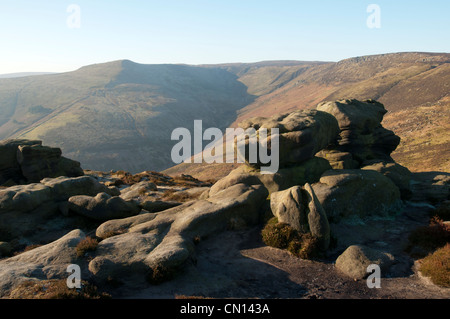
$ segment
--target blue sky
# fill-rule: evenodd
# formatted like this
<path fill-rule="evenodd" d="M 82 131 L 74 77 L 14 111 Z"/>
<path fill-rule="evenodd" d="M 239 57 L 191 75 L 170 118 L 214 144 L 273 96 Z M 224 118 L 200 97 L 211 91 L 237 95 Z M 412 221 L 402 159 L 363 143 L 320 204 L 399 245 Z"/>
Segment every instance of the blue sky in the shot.
<path fill-rule="evenodd" d="M 292 0 L 265 1 L 261 0 L 167 0 L 162 1 L 142 0 L 115 1 L 97 0 L 0 0 L 0 73 L 47 71 L 59 72 L 73 70 L 85 65 L 123 59 L 128 59 L 141 63 L 181 63 L 194 64 L 280 60 L 335 61 L 356 56 L 382 53 L 412 51 L 450 52 L 450 0 L 416 1 L 386 0 L 318 0 L 314 1 Z M 366 21 L 370 15 L 366 10 L 370 4 L 376 4 L 380 7 L 381 28 L 368 28 Z M 67 21 L 72 14 L 66 10 L 73 3 L 80 8 L 80 28 L 69 28 Z"/>

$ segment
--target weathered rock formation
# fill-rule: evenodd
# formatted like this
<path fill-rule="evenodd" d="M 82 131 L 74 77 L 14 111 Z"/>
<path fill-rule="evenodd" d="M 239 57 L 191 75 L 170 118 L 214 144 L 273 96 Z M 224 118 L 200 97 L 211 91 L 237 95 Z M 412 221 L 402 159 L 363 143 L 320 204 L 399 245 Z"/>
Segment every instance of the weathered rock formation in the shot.
<path fill-rule="evenodd" d="M 78 262 L 77 258 L 76 247 L 80 241 L 85 238 L 85 234 L 79 230 L 74 230 L 61 238 L 53 242 L 13 257 L 6 259 L 0 261 L 0 297 L 4 297 L 8 293 L 14 288 L 24 282 L 53 279 L 67 278 L 67 268 L 70 264 L 74 264 Z"/>
<path fill-rule="evenodd" d="M 117 196 L 112 196 L 106 193 L 98 193 L 95 197 L 83 195 L 75 196 L 68 199 L 68 210 L 95 220 L 106 221 L 112 219 L 117 219 L 129 217 L 136 215 L 141 211 L 138 202 L 131 200 L 126 201 Z"/>
<path fill-rule="evenodd" d="M 97 180 L 89 176 L 82 176 L 73 178 L 66 177 L 50 178 L 45 178 L 40 183 L 36 183 L 25 185 L 19 185 L 0 190 L 0 241 L 8 241 L 13 239 L 22 238 L 26 235 L 34 232 L 41 228 L 54 217 L 64 213 L 67 208 L 65 204 L 71 197 L 80 195 L 95 196 L 99 193 L 104 192 L 117 196 L 117 190 L 111 189 L 98 182 Z"/>
<path fill-rule="evenodd" d="M 279 136 L 280 168 L 283 168 L 295 165 L 313 158 L 315 154 L 326 147 L 337 139 L 339 132 L 338 124 L 335 118 L 328 113 L 316 110 L 299 110 L 288 114 L 280 115 L 269 118 L 256 117 L 244 121 L 238 125 L 245 130 L 249 128 L 255 129 L 258 137 L 260 128 L 270 129 L 275 128 L 279 129 Z M 249 162 L 248 140 L 244 155 L 249 165 L 259 167 L 259 163 L 253 164 Z M 271 136 L 269 130 L 267 140 L 259 143 L 264 143 L 271 151 Z"/>
<path fill-rule="evenodd" d="M 16 184 L 37 183 L 44 178 L 49 177 L 57 177 L 61 176 L 74 177 L 83 176 L 84 173 L 79 164 L 81 163 L 62 157 L 62 149 L 43 146 L 41 141 L 19 140 L 9 140 L 0 143 L 0 185 L 6 184 L 10 186 Z"/>
<path fill-rule="evenodd" d="M 400 142 L 400 138 L 390 131 L 382 127 L 381 123 L 386 112 L 384 105 L 374 100 L 360 101 L 354 100 L 344 100 L 332 102 L 325 102 L 318 105 L 317 110 L 329 113 L 335 117 L 339 124 L 340 134 L 338 142 L 334 147 L 329 148 L 330 152 L 336 150 L 342 153 L 338 160 L 334 154 L 334 161 L 339 162 L 349 156 L 345 153 L 350 153 L 354 159 L 360 164 L 367 160 L 378 159 L 393 162 L 390 154 L 396 149 Z M 351 167 L 341 167 L 345 169 Z M 325 157 L 328 152 L 325 151 Z"/>
<path fill-rule="evenodd" d="M 206 200 L 191 201 L 184 204 L 159 213 L 147 213 L 124 219 L 106 222 L 97 229 L 97 236 L 105 238 L 99 245 L 95 257 L 89 264 L 89 269 L 99 280 L 107 280 L 111 275 L 130 280 L 130 274 L 140 274 L 141 281 L 148 274 L 162 269 L 166 272 L 171 272 L 177 269 L 191 258 L 195 250 L 195 240 L 200 240 L 224 230 L 236 228 L 237 226 L 257 224 L 260 220 L 261 208 L 268 193 L 266 189 L 260 185 L 248 186 L 241 184 L 237 184 L 217 193 Z"/>

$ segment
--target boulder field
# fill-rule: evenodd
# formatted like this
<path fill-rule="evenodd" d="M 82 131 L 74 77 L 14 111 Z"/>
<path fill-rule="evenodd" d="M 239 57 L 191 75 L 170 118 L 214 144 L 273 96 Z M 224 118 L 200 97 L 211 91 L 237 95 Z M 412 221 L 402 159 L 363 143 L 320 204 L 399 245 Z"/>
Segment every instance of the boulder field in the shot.
<path fill-rule="evenodd" d="M 118 281 L 122 287 L 147 287 L 163 281 L 176 280 L 176 274 L 187 265 L 195 265 L 197 244 L 226 231 L 243 230 L 260 225 L 274 217 L 300 234 L 308 234 L 317 239 L 317 247 L 325 258 L 335 255 L 335 267 L 350 277 L 363 278 L 368 264 L 379 264 L 384 271 L 395 263 L 395 254 L 363 245 L 360 240 L 371 228 L 370 221 L 381 220 L 385 222 L 401 213 L 406 202 L 427 201 L 427 205 L 449 199 L 450 175 L 442 172 L 437 180 L 430 176 L 412 174 L 408 169 L 393 161 L 390 155 L 400 143 L 400 138 L 380 125 L 387 110 L 377 101 L 342 100 L 319 104 L 315 110 L 304 110 L 267 118 L 251 118 L 240 124 L 241 128 L 280 128 L 280 170 L 274 174 L 260 174 L 258 163 L 247 163 L 212 185 L 184 176 L 178 179 L 155 172 L 145 172 L 133 175 L 122 172 L 95 172 L 81 169 L 79 163 L 62 157 L 60 149 L 43 146 L 41 141 L 11 140 L 0 143 L 0 261 L 0 297 L 8 298 L 14 289 L 25 282 L 67 278 L 66 268 L 70 264 L 80 264 L 84 278 L 90 278 L 101 287 L 111 285 Z M 78 254 L 79 246 L 88 237 L 94 238 L 98 244 L 88 253 Z M 357 232 L 343 234 L 352 225 L 362 225 Z M 26 246 L 37 244 L 38 248 L 19 253 Z"/>

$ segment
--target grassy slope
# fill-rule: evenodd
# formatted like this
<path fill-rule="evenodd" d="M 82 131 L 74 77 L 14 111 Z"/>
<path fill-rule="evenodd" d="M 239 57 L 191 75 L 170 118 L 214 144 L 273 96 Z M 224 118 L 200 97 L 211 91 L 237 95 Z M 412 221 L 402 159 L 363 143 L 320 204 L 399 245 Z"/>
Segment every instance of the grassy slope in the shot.
<path fill-rule="evenodd" d="M 98 170 L 123 169 L 135 172 L 146 170 L 160 170 L 171 166 L 170 152 L 172 144 L 171 133 L 174 128 L 193 126 L 194 119 L 203 119 L 205 127 L 215 127 L 224 128 L 235 119 L 235 111 L 244 106 L 252 100 L 244 85 L 238 81 L 235 75 L 221 69 L 205 68 L 177 65 L 141 65 L 126 61 L 117 61 L 111 63 L 89 66 L 74 72 L 49 76 L 0 81 L 0 104 L 1 114 L 5 117 L 0 128 L 0 138 L 17 137 L 43 140 L 45 144 L 61 146 L 65 156 L 82 161 L 83 167 Z"/>
<path fill-rule="evenodd" d="M 402 139 L 401 143 L 397 149 L 393 154 L 393 158 L 399 163 L 417 172 L 422 171 L 439 171 L 450 172 L 450 97 L 447 97 L 432 105 L 415 108 L 411 110 L 400 111 L 387 115 L 384 121 L 385 125 L 394 130 Z"/>

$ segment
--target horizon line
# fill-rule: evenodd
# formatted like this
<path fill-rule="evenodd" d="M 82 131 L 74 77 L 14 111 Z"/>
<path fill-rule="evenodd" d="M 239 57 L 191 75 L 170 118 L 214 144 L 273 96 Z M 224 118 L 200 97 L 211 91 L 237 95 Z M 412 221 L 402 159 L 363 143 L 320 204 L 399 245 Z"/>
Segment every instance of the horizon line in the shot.
<path fill-rule="evenodd" d="M 253 64 L 272 63 L 324 63 L 338 63 L 342 61 L 363 57 L 391 55 L 398 54 L 424 54 L 439 55 L 441 54 L 446 55 L 450 52 L 417 51 L 401 51 L 399 52 L 393 52 L 370 54 L 348 57 L 343 59 L 331 61 L 309 60 L 282 59 L 280 60 L 272 59 L 249 62 L 240 62 L 242 61 L 232 62 L 206 63 L 193 64 L 195 63 L 143 63 L 134 61 L 126 58 L 102 62 L 97 62 L 83 65 L 73 69 L 62 71 L 22 71 L 16 72 L 0 73 L 0 79 L 15 78 L 31 76 L 45 75 L 60 74 L 74 72 L 86 67 L 97 65 L 119 62 L 129 61 L 130 62 L 141 65 L 180 65 L 202 67 L 204 67 L 234 65 Z"/>

